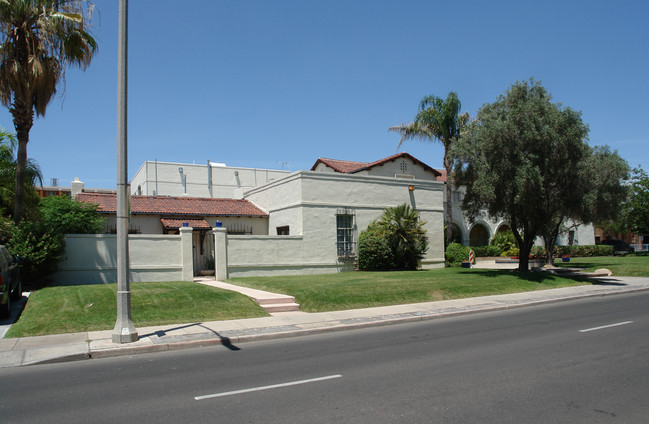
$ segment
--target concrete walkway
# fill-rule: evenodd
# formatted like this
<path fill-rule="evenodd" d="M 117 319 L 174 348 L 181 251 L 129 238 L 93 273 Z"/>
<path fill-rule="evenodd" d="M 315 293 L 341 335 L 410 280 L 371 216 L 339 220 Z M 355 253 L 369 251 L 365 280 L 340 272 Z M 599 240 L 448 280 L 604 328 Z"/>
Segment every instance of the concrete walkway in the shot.
<path fill-rule="evenodd" d="M 127 344 L 112 344 L 112 330 L 35 337 L 0 339 L 0 367 L 9 367 L 154 352 L 221 344 L 232 349 L 237 344 L 249 341 L 287 337 L 433 319 L 463 314 L 508 309 L 559 301 L 649 290 L 649 278 L 629 277 L 596 278 L 597 283 L 593 285 L 563 288 L 512 294 L 362 309 L 320 313 L 288 312 L 274 314 L 270 317 L 223 321 L 194 323 L 138 328 L 139 341 Z"/>

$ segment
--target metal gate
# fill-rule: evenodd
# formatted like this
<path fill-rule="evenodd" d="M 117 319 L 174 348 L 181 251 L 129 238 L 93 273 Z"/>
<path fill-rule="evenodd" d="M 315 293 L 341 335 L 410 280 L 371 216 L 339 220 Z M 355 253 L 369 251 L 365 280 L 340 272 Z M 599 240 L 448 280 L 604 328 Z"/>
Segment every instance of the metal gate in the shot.
<path fill-rule="evenodd" d="M 211 231 L 193 231 L 192 237 L 193 255 L 193 267 L 195 276 L 202 275 L 210 275 L 214 275 L 214 238 Z"/>

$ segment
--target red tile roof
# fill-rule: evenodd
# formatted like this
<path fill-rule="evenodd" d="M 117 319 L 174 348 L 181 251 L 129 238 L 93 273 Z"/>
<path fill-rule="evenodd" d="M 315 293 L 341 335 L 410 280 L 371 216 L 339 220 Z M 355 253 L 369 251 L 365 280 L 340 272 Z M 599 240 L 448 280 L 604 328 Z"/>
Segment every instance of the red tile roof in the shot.
<path fill-rule="evenodd" d="M 403 152 L 370 163 L 366 162 L 361 162 L 347 161 L 323 158 L 319 158 L 311 169 L 313 172 L 320 162 L 331 168 L 336 172 L 351 174 L 370 169 L 374 167 L 382 165 L 388 162 L 397 160 L 397 159 L 405 157 L 410 159 L 415 163 L 421 165 L 425 169 L 433 172 L 436 176 L 438 180 L 442 174 L 437 170 L 429 166 L 407 153 Z"/>
<path fill-rule="evenodd" d="M 241 199 L 223 199 L 184 197 L 161 196 L 131 196 L 130 206 L 132 214 L 149 214 L 195 216 L 233 216 L 266 217 L 268 214 L 247 200 Z M 116 194 L 81 193 L 76 196 L 77 201 L 92 203 L 99 205 L 99 212 L 116 213 L 117 205 L 117 199 Z"/>
<path fill-rule="evenodd" d="M 366 168 L 365 167 L 370 164 L 367 162 L 359 162 L 339 160 L 324 158 L 318 158 L 318 159 L 311 169 L 313 172 L 319 163 L 322 163 L 331 168 L 336 172 L 343 173 L 353 173 L 360 169 Z"/>
<path fill-rule="evenodd" d="M 167 219 L 163 218 L 160 220 L 164 229 L 178 229 L 184 226 L 183 224 L 186 222 L 188 227 L 192 227 L 194 229 L 209 229 L 212 227 L 203 219 Z"/>

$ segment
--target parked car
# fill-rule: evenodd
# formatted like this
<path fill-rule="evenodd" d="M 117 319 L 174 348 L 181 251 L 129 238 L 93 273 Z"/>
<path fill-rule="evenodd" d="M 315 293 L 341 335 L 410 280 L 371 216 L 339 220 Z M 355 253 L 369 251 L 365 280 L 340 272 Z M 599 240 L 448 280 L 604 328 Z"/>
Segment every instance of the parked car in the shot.
<path fill-rule="evenodd" d="M 605 245 L 609 245 L 613 246 L 614 250 L 614 254 L 626 254 L 634 252 L 634 248 L 622 240 L 614 239 L 601 240 L 600 244 Z"/>
<path fill-rule="evenodd" d="M 0 245 L 0 316 L 5 318 L 9 316 L 11 311 L 11 301 L 18 301 L 22 295 L 22 283 L 20 275 L 19 261 L 15 259 L 4 245 Z"/>

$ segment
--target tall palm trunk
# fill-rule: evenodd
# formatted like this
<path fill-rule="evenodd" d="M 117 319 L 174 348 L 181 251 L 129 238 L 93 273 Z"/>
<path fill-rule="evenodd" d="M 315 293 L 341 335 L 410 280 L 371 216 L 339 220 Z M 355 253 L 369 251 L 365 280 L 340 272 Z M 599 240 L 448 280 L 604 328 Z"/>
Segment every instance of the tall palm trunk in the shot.
<path fill-rule="evenodd" d="M 18 223 L 23 219 L 25 211 L 25 183 L 27 160 L 27 144 L 29 140 L 29 134 L 33 124 L 33 107 L 31 95 L 32 91 L 31 83 L 28 79 L 22 83 L 26 86 L 18 92 L 14 92 L 14 96 L 13 107 L 9 109 L 13 117 L 14 126 L 16 130 L 18 142 L 18 148 L 16 166 L 15 198 L 14 215 L 14 222 Z M 24 33 L 24 28 L 21 28 L 14 33 L 13 39 L 13 43 L 16 47 L 16 54 L 15 56 L 20 67 L 24 72 L 28 69 L 29 63 L 29 47 L 27 34 Z"/>
<path fill-rule="evenodd" d="M 14 222 L 18 223 L 23 219 L 25 210 L 24 202 L 25 198 L 25 185 L 27 154 L 27 144 L 29 140 L 29 133 L 33 124 L 33 113 L 32 111 L 18 105 L 19 101 L 16 101 L 12 112 L 14 113 L 14 125 L 17 132 L 18 148 L 16 166 L 15 198 L 14 215 Z"/>
<path fill-rule="evenodd" d="M 445 149 L 443 161 L 446 172 L 446 188 L 445 186 L 446 194 L 445 216 L 446 226 L 446 233 L 445 237 L 446 241 L 445 245 L 447 246 L 451 243 L 452 235 L 452 179 L 451 175 L 452 169 L 452 162 L 449 157 L 448 150 L 448 146 L 450 143 L 445 142 L 444 145 Z"/>

